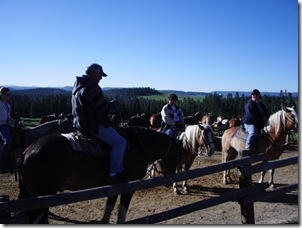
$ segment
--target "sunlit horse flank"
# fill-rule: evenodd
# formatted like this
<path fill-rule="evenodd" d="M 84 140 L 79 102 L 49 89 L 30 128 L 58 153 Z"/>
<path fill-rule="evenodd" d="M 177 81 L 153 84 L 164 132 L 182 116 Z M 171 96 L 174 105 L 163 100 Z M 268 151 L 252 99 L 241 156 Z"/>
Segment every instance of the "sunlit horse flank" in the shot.
<path fill-rule="evenodd" d="M 287 135 L 290 130 L 297 128 L 298 122 L 298 116 L 294 108 L 295 107 L 283 107 L 282 105 L 282 109 L 271 115 L 268 119 L 267 124 L 258 136 L 254 144 L 251 149 L 251 154 L 264 153 L 266 156 L 266 160 L 272 160 L 279 159 L 283 151 L 284 146 L 287 144 Z M 245 149 L 245 144 L 247 133 L 240 127 L 232 127 L 225 131 L 222 137 L 222 162 L 233 160 L 237 157 L 239 151 Z M 230 175 L 230 170 L 225 170 L 223 173 L 223 183 L 226 184 L 234 182 Z M 268 182 L 271 187 L 274 187 L 274 169 L 270 170 L 270 174 Z M 259 180 L 259 184 L 264 181 L 265 171 L 263 171 Z M 238 137 L 238 132 L 245 137 Z"/>
<path fill-rule="evenodd" d="M 61 135 L 56 135 L 52 134 L 40 138 L 26 149 L 24 153 L 24 160 L 21 165 L 20 172 L 21 179 L 19 180 L 20 190 L 19 198 L 57 194 L 58 191 L 71 190 L 71 191 L 90 188 L 106 185 L 109 174 L 109 156 L 111 149 L 109 146 L 102 144 L 103 156 L 89 155 L 77 152 L 73 150 L 70 143 L 67 138 Z M 124 159 L 125 177 L 127 181 L 139 180 L 145 177 L 148 165 L 160 159 L 164 166 L 163 175 L 175 173 L 177 158 L 180 151 L 180 147 L 175 140 L 163 133 L 149 129 L 140 127 L 116 127 L 120 134 L 123 135 L 127 142 L 127 147 Z M 126 219 L 126 214 L 132 197 L 135 191 L 121 194 L 117 223 L 123 223 Z M 27 212 L 30 218 L 30 223 L 48 223 L 48 208 L 44 208 Z M 110 215 L 113 209 L 118 196 L 117 195 L 108 197 L 103 217 L 101 223 L 109 223 Z"/>
<path fill-rule="evenodd" d="M 194 125 L 190 125 L 186 127 L 185 131 L 181 134 L 179 139 L 182 146 L 182 153 L 176 169 L 176 172 L 188 171 L 192 165 L 196 157 L 200 151 L 205 151 L 205 156 L 212 156 L 215 151 L 215 147 L 213 141 L 213 132 L 211 126 L 206 124 L 200 125 L 199 123 Z M 182 186 L 184 193 L 188 193 L 187 180 L 183 180 Z M 173 190 L 175 194 L 180 194 L 179 190 L 177 187 L 177 183 L 173 183 Z"/>

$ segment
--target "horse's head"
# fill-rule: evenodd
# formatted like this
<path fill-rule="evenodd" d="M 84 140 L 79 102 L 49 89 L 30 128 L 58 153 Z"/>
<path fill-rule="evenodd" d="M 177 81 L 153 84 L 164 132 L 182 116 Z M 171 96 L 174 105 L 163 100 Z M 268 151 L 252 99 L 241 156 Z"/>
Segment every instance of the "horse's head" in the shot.
<path fill-rule="evenodd" d="M 213 117 L 212 113 L 206 113 L 202 118 L 201 123 L 202 121 L 202 125 L 203 124 L 211 125 L 214 121 L 213 122 Z"/>
<path fill-rule="evenodd" d="M 297 129 L 298 125 L 298 117 L 297 113 L 294 108 L 294 106 L 292 107 L 283 107 L 282 105 L 282 110 L 284 111 L 285 117 L 285 125 L 286 129 L 292 130 L 293 129 Z"/>
<path fill-rule="evenodd" d="M 210 125 L 206 124 L 204 125 L 199 125 L 199 128 L 202 129 L 201 134 L 199 138 L 200 145 L 202 145 L 205 150 L 205 156 L 212 156 L 214 154 L 215 150 L 215 148 L 213 140 L 213 131 Z"/>
<path fill-rule="evenodd" d="M 284 107 L 282 104 L 282 109 L 278 111 L 270 116 L 267 122 L 266 131 L 276 136 L 283 135 L 284 135 L 290 130 L 292 130 L 297 129 L 298 123 L 298 117 L 297 113 L 294 108 L 295 107 Z"/>

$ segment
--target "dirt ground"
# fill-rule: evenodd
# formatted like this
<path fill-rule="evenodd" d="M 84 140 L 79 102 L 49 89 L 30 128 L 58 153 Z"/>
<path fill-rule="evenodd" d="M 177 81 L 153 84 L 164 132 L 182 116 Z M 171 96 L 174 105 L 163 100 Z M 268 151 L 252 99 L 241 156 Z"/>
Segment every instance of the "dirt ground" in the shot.
<path fill-rule="evenodd" d="M 126 220 L 128 221 L 161 212 L 169 210 L 215 196 L 219 195 L 234 188 L 238 188 L 238 184 L 234 184 L 226 185 L 222 184 L 222 172 L 188 180 L 191 192 L 187 194 L 174 195 L 172 187 L 158 187 L 145 190 L 137 191 L 132 198 Z M 299 217 L 298 190 L 280 196 L 256 203 L 254 203 L 255 220 L 255 224 L 296 224 L 300 223 Z M 91 224 L 101 219 L 106 199 L 102 198 L 100 199 L 92 200 L 50 208 L 50 224 Z M 228 202 L 182 216 L 158 223 L 159 224 L 175 224 L 179 225 L 192 224 L 241 224 L 240 205 L 236 202 Z M 275 182 L 276 186 L 281 186 L 285 184 L 291 184 L 299 182 L 299 166 L 297 164 L 279 168 L 275 171 Z M 16 199 L 18 194 L 18 187 L 17 183 L 14 179 L 14 175 L 8 174 L 0 174 L 1 183 L 0 188 L 0 194 L 9 195 L 10 199 Z M 217 150 L 212 157 L 197 157 L 191 169 L 217 164 L 221 162 L 221 152 Z M 298 155 L 298 146 L 289 146 L 282 155 L 281 158 L 289 157 Z M 116 224 L 117 209 L 115 208 L 109 223 Z M 257 182 L 259 178 L 259 174 L 255 174 L 251 177 L 253 182 Z M 232 170 L 234 176 L 236 176 L 237 170 Z M 265 181 L 267 181 L 268 175 L 267 173 Z"/>

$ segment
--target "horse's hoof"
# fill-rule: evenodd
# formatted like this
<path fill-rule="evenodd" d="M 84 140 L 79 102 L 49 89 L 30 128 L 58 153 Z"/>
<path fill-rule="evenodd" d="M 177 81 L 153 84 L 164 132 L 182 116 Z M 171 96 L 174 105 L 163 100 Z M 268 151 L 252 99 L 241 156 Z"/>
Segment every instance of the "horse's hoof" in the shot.
<path fill-rule="evenodd" d="M 180 195 L 180 191 L 178 189 L 174 189 L 174 194 L 179 195 Z"/>
<path fill-rule="evenodd" d="M 276 188 L 274 184 L 270 184 L 269 187 L 269 189 L 275 189 Z"/>
<path fill-rule="evenodd" d="M 188 194 L 189 192 L 188 188 L 184 188 L 184 190 L 183 190 L 185 194 Z"/>

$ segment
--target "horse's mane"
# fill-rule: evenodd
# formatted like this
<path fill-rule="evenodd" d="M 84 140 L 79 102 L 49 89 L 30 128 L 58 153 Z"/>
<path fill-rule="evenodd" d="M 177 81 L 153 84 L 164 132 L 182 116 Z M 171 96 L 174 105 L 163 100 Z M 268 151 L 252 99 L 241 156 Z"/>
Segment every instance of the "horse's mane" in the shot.
<path fill-rule="evenodd" d="M 285 112 L 284 110 L 280 110 L 270 116 L 267 122 L 267 126 L 266 126 L 269 133 L 272 129 L 275 129 L 277 133 L 278 132 L 283 129 L 282 128 L 284 125 L 285 127 L 285 121 L 286 115 L 285 117 Z M 296 115 L 295 116 L 297 122 L 297 116 L 295 111 L 294 108 L 288 107 L 285 107 Z"/>

